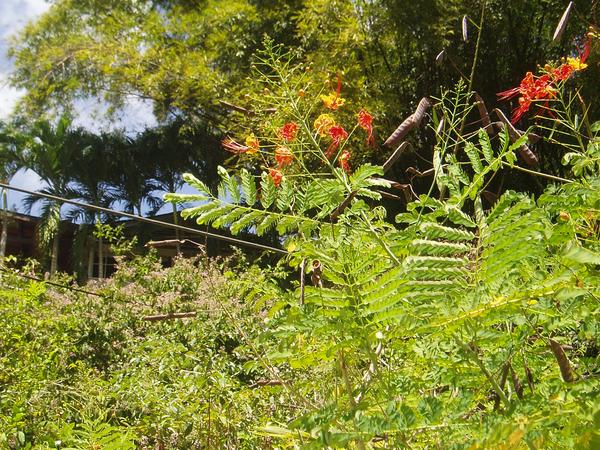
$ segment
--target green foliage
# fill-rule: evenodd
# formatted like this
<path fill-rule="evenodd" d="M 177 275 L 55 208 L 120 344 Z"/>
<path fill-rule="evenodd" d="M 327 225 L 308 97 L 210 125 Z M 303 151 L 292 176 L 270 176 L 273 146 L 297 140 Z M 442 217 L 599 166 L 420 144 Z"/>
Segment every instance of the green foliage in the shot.
<path fill-rule="evenodd" d="M 112 253 L 116 256 L 124 256 L 132 254 L 133 249 L 138 245 L 137 235 L 130 239 L 124 235 L 124 225 L 113 226 L 108 224 L 97 223 L 95 226 L 94 237 L 106 239 L 107 243 L 111 246 Z"/>
<path fill-rule="evenodd" d="M 553 2 L 484 2 L 479 24 L 465 16 L 466 33 L 460 46 L 452 26 L 463 12 L 464 2 L 428 2 L 427 7 L 396 2 L 316 2 L 300 5 L 290 16 L 306 59 L 299 64 L 268 38 L 256 59 L 258 82 L 236 83 L 246 60 L 235 52 L 229 41 L 206 25 L 218 21 L 244 30 L 235 37 L 249 48 L 256 42 L 245 31 L 262 27 L 261 3 L 234 2 L 219 10 L 211 1 L 194 11 L 179 3 L 164 2 L 163 10 L 123 1 L 109 15 L 85 16 L 86 4 L 70 9 L 60 1 L 40 26 L 27 29 L 18 54 L 21 82 L 36 81 L 46 88 L 63 87 L 64 93 L 95 92 L 100 80 L 107 80 L 115 93 L 132 86 L 151 97 L 164 115 L 170 107 L 189 115 L 211 113 L 212 97 L 226 84 L 248 97 L 252 110 L 241 128 L 248 137 L 260 131 L 259 149 L 227 140 L 223 146 L 239 156 L 239 171 L 218 167 L 219 186 L 212 186 L 189 173 L 182 177 L 198 194 L 167 194 L 165 201 L 187 204 L 182 216 L 236 233 L 276 231 L 288 244 L 286 263 L 302 272 L 299 282 L 280 269 L 214 267 L 214 263 L 179 260 L 172 269 L 161 269 L 155 254 L 123 262 L 113 280 L 97 287 L 103 298 L 55 292 L 41 283 L 22 283 L 12 274 L 2 297 L 0 337 L 6 389 L 0 403 L 1 439 L 11 448 L 55 445 L 61 439 L 72 446 L 272 448 L 595 448 L 600 440 L 600 270 L 600 180 L 597 175 L 598 126 L 584 101 L 564 83 L 551 95 L 553 114 L 538 119 L 535 129 L 568 150 L 563 161 L 573 167 L 571 180 L 519 165 L 535 137 L 531 129 L 521 132 L 503 123 L 501 130 L 471 120 L 476 107 L 472 90 L 477 79 L 493 80 L 473 62 L 470 75 L 432 101 L 432 133 L 424 131 L 417 154 L 434 178 L 419 196 L 408 183 L 406 209 L 391 224 L 381 200 L 393 184 L 382 178 L 384 168 L 370 164 L 343 165 L 342 152 L 359 143 L 360 121 L 339 143 L 313 125 L 323 110 L 319 95 L 336 93 L 328 73 L 325 87 L 317 80 L 338 63 L 349 63 L 348 76 L 359 84 L 344 83 L 346 107 L 334 107 L 336 124 L 353 123 L 366 86 L 381 92 L 397 88 L 400 98 L 414 99 L 414 89 L 440 79 L 425 69 L 442 46 L 453 44 L 451 65 L 460 71 L 469 65 L 454 60 L 469 48 L 468 28 L 478 27 L 475 53 L 498 56 L 489 36 L 502 45 L 514 38 L 482 31 L 500 21 L 502 12 L 531 13 L 531 20 L 518 23 L 517 32 L 536 23 L 544 30 L 544 13 L 555 10 Z M 86 46 L 63 62 L 75 75 L 69 81 L 90 83 L 74 87 L 52 71 L 54 54 L 35 47 L 38 32 L 75 26 L 59 43 L 71 52 L 89 32 L 101 31 L 91 47 Z M 545 188 L 538 198 L 495 184 L 516 172 L 563 183 Z M 98 51 L 134 25 L 145 31 L 123 43 L 124 58 L 106 63 L 112 53 Z M 196 311 L 197 326 L 141 317 L 146 314 Z M 415 61 L 412 76 L 393 78 L 399 63 L 386 58 L 401 43 L 400 59 Z M 37 72 L 23 76 L 40 51 L 51 68 L 47 83 Z M 334 36 L 340 37 L 330 56 L 319 53 Z M 150 64 L 155 71 L 127 73 L 131 60 L 136 68 Z M 93 55 L 89 76 L 82 77 L 79 66 Z M 172 66 L 187 74 L 184 81 L 171 81 Z M 25 101 L 42 102 L 48 94 L 36 92 Z M 204 90 L 194 91 L 193 79 L 206 79 Z M 283 124 L 297 126 L 290 138 L 281 131 Z M 209 44 L 225 47 L 222 60 Z M 110 239 L 116 234 L 105 230 L 99 234 Z M 239 57 L 243 64 L 227 66 Z"/>
<path fill-rule="evenodd" d="M 86 287 L 101 293 L 102 297 L 82 294 L 23 279 L 14 272 L 4 273 L 0 293 L 0 383 L 2 390 L 0 401 L 0 447 L 11 449 L 35 449 L 58 448 L 96 449 L 217 447 L 266 448 L 268 440 L 251 432 L 267 418 L 285 420 L 290 404 L 276 394 L 277 386 L 258 389 L 254 384 L 269 377 L 265 367 L 244 368 L 255 357 L 257 349 L 249 338 L 262 330 L 264 308 L 270 305 L 265 289 L 255 290 L 284 275 L 281 269 L 263 270 L 256 267 L 235 267 L 232 262 L 178 259 L 172 268 L 163 269 L 156 258 L 151 255 L 123 263 L 111 281 Z M 196 311 L 196 318 L 150 322 L 143 319 L 146 315 Z"/>
<path fill-rule="evenodd" d="M 435 178 L 428 193 L 409 203 L 406 211 L 395 218 L 405 226 L 399 230 L 386 221 L 386 211 L 376 203 L 387 183 L 375 178 L 382 170 L 365 164 L 349 175 L 336 169 L 317 174 L 300 169 L 276 186 L 265 171 L 261 176 L 261 206 L 241 204 L 242 192 L 249 189 L 249 175 L 243 171 L 242 182 L 221 169 L 222 186 L 218 197 L 211 194 L 207 187 L 188 177 L 206 203 L 183 211 L 201 222 L 223 226 L 243 219 L 245 225 L 271 220 L 279 233 L 291 236 L 289 263 L 310 271 L 312 284 L 279 291 L 267 330 L 257 342 L 265 348 L 268 362 L 293 369 L 286 390 L 290 397 L 311 399 L 291 422 L 266 424 L 260 432 L 286 442 L 295 436 L 309 447 L 375 447 L 381 441 L 394 448 L 422 448 L 448 446 L 452 448 L 499 448 L 509 442 L 511 448 L 588 448 L 597 438 L 599 382 L 598 324 L 599 307 L 598 178 L 589 172 L 579 172 L 579 179 L 552 188 L 538 199 L 508 190 L 484 207 L 483 195 L 496 176 L 507 170 L 524 170 L 535 175 L 548 175 L 520 167 L 518 157 L 529 138 L 529 130 L 516 137 L 506 126 L 497 133 L 479 128 L 470 131 L 465 124 L 474 107 L 467 85 L 461 83 L 435 101 L 433 115 L 446 121 L 437 131 L 432 164 Z M 288 227 L 277 205 L 290 206 L 295 228 Z M 285 93 L 290 80 L 273 76 L 282 85 L 278 89 Z M 323 380 L 317 386 L 305 380 L 308 375 Z M 314 223 L 307 232 L 302 232 L 302 221 Z M 302 130 L 311 127 L 296 116 Z M 169 200 L 194 200 L 174 195 Z"/>

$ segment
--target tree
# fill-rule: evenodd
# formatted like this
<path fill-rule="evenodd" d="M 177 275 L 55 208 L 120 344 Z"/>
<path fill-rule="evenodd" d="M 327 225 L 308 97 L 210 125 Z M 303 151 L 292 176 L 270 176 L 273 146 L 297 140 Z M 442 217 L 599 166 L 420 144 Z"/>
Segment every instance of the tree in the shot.
<path fill-rule="evenodd" d="M 74 170 L 73 159 L 79 149 L 79 143 L 70 132 L 71 120 L 69 116 L 63 115 L 59 119 L 55 127 L 47 120 L 40 120 L 34 123 L 26 132 L 29 138 L 24 159 L 25 166 L 34 171 L 46 185 L 37 192 L 66 198 L 72 198 L 78 196 L 72 185 Z M 44 198 L 34 195 L 28 195 L 23 201 L 27 211 L 31 211 L 32 207 L 40 201 L 42 205 L 41 216 L 42 220 L 39 231 L 39 236 L 42 247 L 49 248 L 51 257 L 50 270 L 51 275 L 56 272 L 58 265 L 58 260 L 61 214 L 62 202 Z"/>
<path fill-rule="evenodd" d="M 222 108 L 215 108 L 216 101 L 222 93 L 239 91 L 240 82 L 246 75 L 251 55 L 260 44 L 263 33 L 278 29 L 278 37 L 293 36 L 289 19 L 299 1 L 290 3 L 275 11 L 270 2 L 239 0 L 225 2 L 214 0 L 200 2 L 174 1 L 63 1 L 55 2 L 46 14 L 25 29 L 12 51 L 18 67 L 13 80 L 31 93 L 23 103 L 29 111 L 40 111 L 48 107 L 67 106 L 76 98 L 83 96 L 102 97 L 117 108 L 130 96 L 151 100 L 158 118 L 183 114 L 187 117 L 216 119 L 215 115 Z M 38 70 L 32 67 L 44 60 Z"/>
<path fill-rule="evenodd" d="M 590 18 L 589 0 L 577 0 L 562 42 L 551 43 L 552 33 L 565 7 L 562 0 L 527 0 L 516 2 L 497 0 L 427 0 L 407 4 L 404 0 L 349 1 L 343 0 L 286 1 L 273 8 L 271 1 L 251 0 L 187 2 L 182 0 L 146 1 L 77 1 L 57 0 L 41 19 L 27 27 L 15 40 L 11 50 L 16 66 L 12 79 L 14 85 L 27 91 L 20 106 L 31 113 L 72 107 L 74 100 L 83 97 L 102 98 L 118 109 L 131 95 L 151 102 L 158 118 L 165 123 L 177 117 L 192 129 L 207 124 L 212 135 L 219 137 L 222 130 L 241 132 L 229 119 L 235 115 L 218 101 L 225 100 L 251 111 L 258 107 L 256 100 L 264 88 L 248 75 L 256 60 L 253 56 L 262 46 L 264 34 L 292 51 L 310 73 L 317 92 L 325 81 L 334 82 L 339 73 L 344 83 L 343 95 L 354 103 L 364 106 L 375 115 L 377 132 L 384 138 L 412 111 L 421 97 L 438 95 L 440 85 L 450 86 L 462 78 L 470 81 L 473 89 L 482 93 L 490 109 L 496 102 L 495 93 L 517 85 L 527 70 L 534 70 L 537 64 L 568 53 L 575 38 L 582 35 L 591 23 L 597 22 L 597 7 Z M 432 166 L 423 164 L 431 155 L 408 155 L 405 164 L 392 174 L 398 181 L 404 181 L 407 165 L 422 171 Z M 383 163 L 392 150 L 379 149 L 373 153 L 356 154 L 357 162 L 373 161 Z M 584 91 L 594 89 L 599 68 L 584 73 Z M 560 167 L 549 149 L 543 148 L 549 166 Z M 419 142 L 428 137 L 418 133 L 412 140 Z M 463 17 L 467 35 L 461 33 Z M 482 27 L 481 39 L 477 38 L 477 28 Z"/>
<path fill-rule="evenodd" d="M 104 151 L 110 158 L 107 182 L 114 188 L 113 203 L 119 205 L 119 209 L 132 214 L 144 215 L 144 205 L 152 214 L 162 206 L 162 200 L 152 193 L 159 188 L 152 178 L 155 168 L 150 149 L 136 145 L 135 139 L 121 132 L 112 132 L 109 139 L 104 139 Z"/>
<path fill-rule="evenodd" d="M 80 150 L 74 156 L 74 164 L 78 169 L 73 175 L 73 186 L 79 199 L 88 204 L 109 208 L 111 204 L 115 199 L 113 187 L 109 185 L 110 155 L 105 149 L 111 147 L 113 135 L 109 133 L 95 135 L 80 129 L 73 132 L 74 138 L 79 141 Z M 83 244 L 78 247 L 87 249 L 87 278 L 92 278 L 95 255 L 93 231 L 96 224 L 106 221 L 106 215 L 87 208 L 74 208 L 68 217 L 81 223 L 78 231 L 79 237 Z M 104 278 L 104 246 L 102 237 L 97 239 L 98 278 Z"/>

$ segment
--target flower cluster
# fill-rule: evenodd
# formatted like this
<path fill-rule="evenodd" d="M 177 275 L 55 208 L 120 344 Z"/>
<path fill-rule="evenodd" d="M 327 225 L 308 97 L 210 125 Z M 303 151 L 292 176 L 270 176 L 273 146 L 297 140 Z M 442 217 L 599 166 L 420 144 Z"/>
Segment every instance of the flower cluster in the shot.
<path fill-rule="evenodd" d="M 351 133 L 338 123 L 335 117 L 330 113 L 321 113 L 313 122 L 314 135 L 308 142 L 319 142 L 314 139 L 321 139 L 328 143 L 326 149 L 320 156 L 322 160 L 334 160 L 341 169 L 347 173 L 351 171 L 350 159 L 352 155 L 350 151 L 345 147 Z M 269 175 L 275 185 L 279 187 L 284 177 L 284 170 L 293 164 L 295 158 L 292 148 L 303 146 L 302 142 L 297 142 L 301 127 L 295 121 L 290 121 L 275 129 L 274 149 L 273 153 L 266 151 L 260 153 L 272 161 L 267 166 Z M 254 155 L 260 152 L 261 146 L 259 139 L 252 133 L 245 137 L 244 145 L 239 143 L 229 137 L 223 139 L 222 144 L 223 148 L 232 153 Z M 338 75 L 336 90 L 320 96 L 324 107 L 332 112 L 336 111 L 346 103 L 345 99 L 341 97 L 341 79 Z M 373 131 L 373 116 L 362 107 L 357 114 L 357 121 L 354 127 L 363 129 L 367 134 L 366 143 L 370 146 L 375 146 Z M 299 97 L 304 97 L 305 93 L 303 90 Z"/>
<path fill-rule="evenodd" d="M 499 100 L 507 100 L 518 96 L 518 107 L 513 110 L 511 121 L 514 123 L 518 122 L 524 114 L 528 112 L 532 104 L 537 101 L 545 101 L 546 103 L 551 99 L 555 97 L 556 91 L 556 85 L 569 79 L 575 72 L 583 70 L 587 67 L 586 61 L 589 55 L 591 46 L 591 38 L 587 38 L 578 57 L 568 57 L 565 62 L 556 67 L 550 65 L 546 65 L 543 74 L 537 76 L 528 71 L 518 87 L 501 92 L 497 94 Z"/>

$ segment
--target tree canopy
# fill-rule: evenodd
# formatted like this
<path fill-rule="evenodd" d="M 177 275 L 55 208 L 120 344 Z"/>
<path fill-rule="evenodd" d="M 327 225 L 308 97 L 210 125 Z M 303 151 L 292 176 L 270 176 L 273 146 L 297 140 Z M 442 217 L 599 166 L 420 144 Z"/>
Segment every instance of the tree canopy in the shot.
<path fill-rule="evenodd" d="M 395 126 L 398 118 L 410 110 L 421 96 L 435 94 L 441 85 L 469 75 L 476 45 L 476 30 L 481 10 L 485 10 L 474 88 L 488 97 L 518 82 L 524 73 L 544 61 L 566 53 L 575 37 L 584 33 L 589 23 L 589 0 L 578 0 L 562 44 L 551 44 L 552 32 L 564 8 L 562 1 L 529 0 L 510 2 L 499 0 L 429 0 L 411 3 L 399 0 L 353 1 L 344 0 L 282 1 L 274 8 L 271 2 L 260 0 L 144 1 L 56 0 L 45 15 L 30 25 L 14 40 L 11 50 L 16 66 L 12 79 L 14 85 L 27 90 L 22 105 L 31 113 L 71 107 L 77 98 L 102 98 L 117 108 L 133 96 L 151 101 L 158 118 L 184 117 L 188 120 L 206 120 L 214 126 L 224 121 L 224 110 L 218 100 L 236 101 L 244 105 L 245 95 L 257 89 L 249 74 L 255 52 L 261 48 L 265 35 L 295 52 L 299 59 L 310 65 L 316 82 L 340 73 L 355 89 L 351 96 L 379 113 L 387 129 Z M 461 31 L 462 16 L 466 16 L 466 37 Z M 445 57 L 436 58 L 443 49 Z"/>

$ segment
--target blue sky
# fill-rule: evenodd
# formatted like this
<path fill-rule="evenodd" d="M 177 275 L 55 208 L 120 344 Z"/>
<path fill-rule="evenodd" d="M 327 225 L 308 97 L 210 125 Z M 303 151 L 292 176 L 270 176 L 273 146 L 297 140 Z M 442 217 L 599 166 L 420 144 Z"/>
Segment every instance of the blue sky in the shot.
<path fill-rule="evenodd" d="M 9 39 L 30 21 L 34 20 L 49 9 L 50 4 L 44 0 L 0 0 L 0 119 L 6 119 L 13 110 L 16 103 L 23 94 L 23 92 L 10 86 L 8 82 L 8 77 L 12 67 L 12 62 L 7 56 Z M 147 125 L 151 125 L 156 123 L 149 104 L 132 97 L 115 122 L 109 122 L 102 116 L 106 106 L 96 100 L 82 101 L 76 105 L 77 117 L 75 121 L 75 126 L 82 126 L 95 131 L 115 127 L 124 128 L 133 133 L 141 130 Z M 41 183 L 36 174 L 28 170 L 17 173 L 10 183 L 15 186 L 34 190 L 41 187 Z M 12 210 L 22 210 L 20 203 L 23 196 L 14 192 L 9 192 L 9 204 Z"/>

